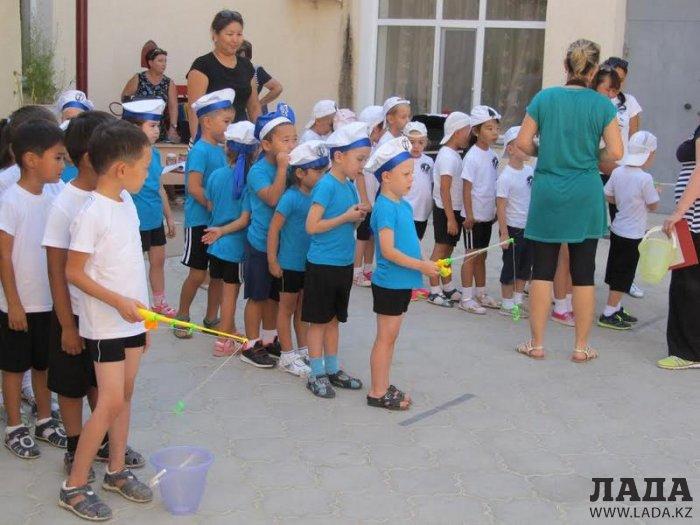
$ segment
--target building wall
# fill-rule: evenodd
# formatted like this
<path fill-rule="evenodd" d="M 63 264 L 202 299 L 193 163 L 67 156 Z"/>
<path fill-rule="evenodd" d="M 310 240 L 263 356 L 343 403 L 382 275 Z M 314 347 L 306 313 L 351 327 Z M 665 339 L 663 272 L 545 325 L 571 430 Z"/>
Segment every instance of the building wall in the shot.
<path fill-rule="evenodd" d="M 19 100 L 16 93 L 18 87 L 13 72 L 21 72 L 21 45 L 20 10 L 18 1 L 0 1 L 0 35 L 2 35 L 2 46 L 0 50 L 0 77 L 2 81 L 0 85 L 0 116 L 4 117 L 16 108 Z"/>
<path fill-rule="evenodd" d="M 585 38 L 592 40 L 601 45 L 601 61 L 611 55 L 622 56 L 624 43 L 626 16 L 626 0 L 549 0 L 547 5 L 543 81 L 543 87 L 562 84 L 565 78 L 563 62 L 568 45 L 576 39 Z"/>

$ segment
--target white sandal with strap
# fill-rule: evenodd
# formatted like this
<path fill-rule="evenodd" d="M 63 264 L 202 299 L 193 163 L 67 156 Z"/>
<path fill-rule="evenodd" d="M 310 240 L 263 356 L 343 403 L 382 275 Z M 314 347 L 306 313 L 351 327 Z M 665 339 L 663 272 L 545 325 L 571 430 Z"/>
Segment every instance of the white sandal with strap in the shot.
<path fill-rule="evenodd" d="M 529 340 L 523 343 L 522 343 L 515 348 L 517 352 L 526 356 L 532 359 L 544 359 L 544 353 L 541 355 L 533 355 L 534 352 L 539 351 L 544 352 L 544 346 L 533 346 L 532 341 L 533 340 Z"/>
<path fill-rule="evenodd" d="M 597 351 L 589 346 L 587 346 L 581 349 L 575 348 L 572 355 L 571 360 L 576 363 L 584 363 L 596 359 L 599 355 Z M 584 354 L 586 359 L 576 359 L 572 356 L 577 353 Z"/>

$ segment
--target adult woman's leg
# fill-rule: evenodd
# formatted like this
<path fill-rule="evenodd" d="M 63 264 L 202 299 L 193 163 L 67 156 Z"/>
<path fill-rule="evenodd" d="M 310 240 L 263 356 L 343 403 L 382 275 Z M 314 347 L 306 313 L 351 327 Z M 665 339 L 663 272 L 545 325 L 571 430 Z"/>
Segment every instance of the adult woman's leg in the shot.
<path fill-rule="evenodd" d="M 547 243 L 535 241 L 533 245 L 533 277 L 530 289 L 530 321 L 531 337 L 530 346 L 525 353 L 519 346 L 518 351 L 534 358 L 540 358 L 544 356 L 544 339 L 547 321 L 549 316 L 552 290 L 552 283 L 556 269 L 560 246 L 560 243 Z"/>
<path fill-rule="evenodd" d="M 580 243 L 569 243 L 569 251 L 570 269 L 573 286 L 573 303 L 575 318 L 575 344 L 572 359 L 576 361 L 586 361 L 597 356 L 597 353 L 589 348 L 589 336 L 595 313 L 595 289 L 594 285 L 595 261 L 597 246 L 597 239 L 588 239 Z"/>

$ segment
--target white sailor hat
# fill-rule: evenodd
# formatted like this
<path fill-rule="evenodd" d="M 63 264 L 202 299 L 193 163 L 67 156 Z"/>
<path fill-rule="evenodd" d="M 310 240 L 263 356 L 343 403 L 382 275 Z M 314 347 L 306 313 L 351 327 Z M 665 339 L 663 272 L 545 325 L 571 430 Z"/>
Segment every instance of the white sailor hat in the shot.
<path fill-rule="evenodd" d="M 503 157 L 507 156 L 507 152 L 506 149 L 508 145 L 516 139 L 520 131 L 521 126 L 515 126 L 508 129 L 503 136 L 503 146 L 504 150 Z"/>
<path fill-rule="evenodd" d="M 647 131 L 638 131 L 630 137 L 627 147 L 627 151 L 625 155 L 618 163 L 620 165 L 638 167 L 644 165 L 649 157 L 658 147 L 658 142 L 656 136 Z"/>
<path fill-rule="evenodd" d="M 59 114 L 64 110 L 70 108 L 76 108 L 81 109 L 84 111 L 90 111 L 94 109 L 94 105 L 87 97 L 84 92 L 77 90 L 67 90 L 60 94 L 57 100 L 56 109 Z"/>
<path fill-rule="evenodd" d="M 333 120 L 333 130 L 338 129 L 350 123 L 358 121 L 356 114 L 348 108 L 339 108 L 335 114 Z"/>
<path fill-rule="evenodd" d="M 290 153 L 290 158 L 289 165 L 295 167 L 304 169 L 315 168 L 322 168 L 328 166 L 330 163 L 329 151 L 325 142 L 321 140 L 309 140 L 295 147 Z"/>
<path fill-rule="evenodd" d="M 461 129 L 472 126 L 472 122 L 470 116 L 465 113 L 457 111 L 452 111 L 447 117 L 444 123 L 444 135 L 440 142 L 440 146 L 448 142 L 455 132 Z"/>
<path fill-rule="evenodd" d="M 490 107 L 483 105 L 473 107 L 471 114 L 471 126 L 477 126 L 486 122 L 490 120 L 500 120 L 502 117 L 497 111 Z"/>
<path fill-rule="evenodd" d="M 421 122 L 416 121 L 408 122 L 402 131 L 403 135 L 408 137 L 411 133 L 418 134 L 421 136 L 427 136 L 428 134 L 426 126 Z"/>
<path fill-rule="evenodd" d="M 194 110 L 198 118 L 200 118 L 208 113 L 218 110 L 225 109 L 231 107 L 235 98 L 235 91 L 231 88 L 226 88 L 221 90 L 215 91 L 204 95 L 191 104 L 192 109 Z"/>
<path fill-rule="evenodd" d="M 344 152 L 357 148 L 366 147 L 371 147 L 371 143 L 369 139 L 366 124 L 362 122 L 353 122 L 335 131 L 327 138 L 326 143 L 330 150 L 331 157 L 335 151 Z"/>
<path fill-rule="evenodd" d="M 397 96 L 392 96 L 385 100 L 383 106 L 383 110 L 384 118 L 386 118 L 387 114 L 395 107 L 399 105 L 405 104 L 410 106 L 410 101 Z"/>
<path fill-rule="evenodd" d="M 151 99 L 145 99 L 122 103 L 123 112 L 122 113 L 122 118 L 128 118 L 146 121 L 161 121 L 166 104 L 165 101 L 159 98 L 155 98 Z"/>
<path fill-rule="evenodd" d="M 254 135 L 254 131 L 255 127 L 253 123 L 248 121 L 241 121 L 229 125 L 224 134 L 226 141 L 236 142 L 237 143 L 247 145 L 253 145 L 258 143 L 258 141 Z"/>
<path fill-rule="evenodd" d="M 259 117 L 258 118 L 255 125 L 255 137 L 259 140 L 263 140 L 268 133 L 278 125 L 287 123 L 291 124 L 295 124 L 295 114 L 291 107 L 285 103 L 279 102 L 275 110 Z"/>
<path fill-rule="evenodd" d="M 365 166 L 365 170 L 373 173 L 379 182 L 381 182 L 381 177 L 383 172 L 389 171 L 403 162 L 412 158 L 410 153 L 411 145 L 409 141 L 406 137 L 399 137 L 391 139 L 375 149 Z"/>
<path fill-rule="evenodd" d="M 305 128 L 308 129 L 314 125 L 316 119 L 322 118 L 327 116 L 334 115 L 338 110 L 336 102 L 332 100 L 324 99 L 325 100 L 320 100 L 314 104 L 312 111 L 312 117 L 310 121 L 306 124 Z"/>
<path fill-rule="evenodd" d="M 383 124 L 384 118 L 384 112 L 382 106 L 374 105 L 364 108 L 360 113 L 358 119 L 360 121 L 366 123 L 368 133 L 371 133 L 378 125 Z"/>

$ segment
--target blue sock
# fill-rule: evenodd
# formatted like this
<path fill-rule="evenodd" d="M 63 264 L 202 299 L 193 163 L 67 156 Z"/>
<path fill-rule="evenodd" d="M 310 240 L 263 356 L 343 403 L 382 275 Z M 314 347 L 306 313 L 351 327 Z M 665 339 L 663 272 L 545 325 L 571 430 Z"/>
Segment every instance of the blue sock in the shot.
<path fill-rule="evenodd" d="M 334 374 L 338 372 L 339 368 L 337 355 L 325 355 L 325 370 L 327 374 Z"/>
<path fill-rule="evenodd" d="M 312 375 L 317 377 L 325 374 L 324 363 L 324 358 L 310 358 L 310 366 Z"/>

